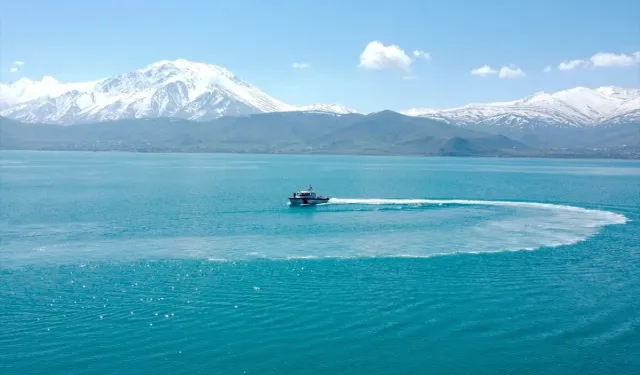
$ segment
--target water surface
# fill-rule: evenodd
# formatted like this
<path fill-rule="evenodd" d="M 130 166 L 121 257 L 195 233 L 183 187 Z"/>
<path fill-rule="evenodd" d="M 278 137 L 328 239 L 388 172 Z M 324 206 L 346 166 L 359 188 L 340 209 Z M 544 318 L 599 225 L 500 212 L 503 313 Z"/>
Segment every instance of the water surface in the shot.
<path fill-rule="evenodd" d="M 640 304 L 635 296 L 640 295 L 640 163 L 629 161 L 309 156 L 143 154 L 110 153 L 4 152 L 0 154 L 0 331 L 0 373 L 95 374 L 253 373 L 258 374 L 375 374 L 404 373 L 633 374 L 640 366 Z M 286 196 L 310 184 L 333 199 L 326 205 L 302 208 L 287 207 Z"/>

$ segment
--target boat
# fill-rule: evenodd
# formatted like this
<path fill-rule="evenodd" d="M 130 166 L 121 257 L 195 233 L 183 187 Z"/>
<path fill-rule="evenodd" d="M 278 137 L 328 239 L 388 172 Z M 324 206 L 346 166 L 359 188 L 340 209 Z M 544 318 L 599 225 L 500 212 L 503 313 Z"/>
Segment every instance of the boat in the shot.
<path fill-rule="evenodd" d="M 325 196 L 318 195 L 313 191 L 313 187 L 309 186 L 308 190 L 300 190 L 294 193 L 289 197 L 289 201 L 291 206 L 309 206 L 326 203 L 328 202 L 330 198 Z"/>

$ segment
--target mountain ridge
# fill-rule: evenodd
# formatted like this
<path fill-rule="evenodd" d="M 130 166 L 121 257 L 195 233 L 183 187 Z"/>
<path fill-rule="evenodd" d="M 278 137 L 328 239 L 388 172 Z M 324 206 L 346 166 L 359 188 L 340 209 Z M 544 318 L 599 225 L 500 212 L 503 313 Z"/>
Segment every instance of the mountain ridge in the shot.
<path fill-rule="evenodd" d="M 299 107 L 287 104 L 270 96 L 241 79 L 224 67 L 179 59 L 158 61 L 135 71 L 89 82 L 71 83 L 60 83 L 52 77 L 44 77 L 42 81 L 34 81 L 24 78 L 10 85 L 2 84 L 0 90 L 2 97 L 2 116 L 30 123 L 74 124 L 106 121 L 127 118 L 141 118 L 174 117 L 193 120 L 209 120 L 225 116 L 272 112 L 305 111 L 316 111 L 339 114 L 356 113 L 343 105 L 317 104 Z"/>
<path fill-rule="evenodd" d="M 181 59 L 159 61 L 132 72 L 86 82 L 62 83 L 47 75 L 40 82 L 22 78 L 11 84 L 0 83 L 0 115 L 27 123 L 75 124 L 108 121 L 129 118 L 157 118 L 170 117 L 202 121 L 206 121 L 222 117 L 274 112 L 290 112 L 295 111 L 325 113 L 339 116 L 358 112 L 345 106 L 334 104 L 315 104 L 304 106 L 294 106 L 274 98 L 243 80 L 224 67 Z M 604 86 L 593 89 L 579 86 L 571 89 L 554 92 L 540 92 L 517 100 L 488 103 L 473 103 L 451 109 L 414 108 L 398 112 L 408 115 L 428 118 L 458 126 L 494 132 L 501 130 L 509 132 L 545 128 L 568 128 L 640 122 L 640 89 Z"/>
<path fill-rule="evenodd" d="M 159 152 L 307 153 L 334 154 L 488 156 L 506 156 L 532 152 L 531 148 L 507 137 L 461 128 L 429 119 L 407 116 L 391 111 L 385 111 L 370 115 L 350 114 L 339 116 L 327 113 L 294 111 L 290 112 L 277 112 L 239 116 L 227 116 L 208 121 L 197 121 L 171 118 L 147 119 L 126 119 L 71 126 L 45 124 L 23 123 L 10 119 L 0 118 L 0 149 L 116 151 Z"/>
<path fill-rule="evenodd" d="M 401 112 L 408 115 L 435 119 L 449 123 L 454 123 L 460 126 L 492 126 L 508 128 L 523 128 L 553 126 L 562 127 L 576 127 L 593 126 L 611 123 L 630 123 L 640 120 L 640 89 L 604 86 L 593 89 L 579 86 L 575 88 L 550 93 L 542 91 L 530 96 L 513 101 L 486 103 L 474 103 L 455 108 L 439 110 L 427 108 L 412 108 Z"/>
<path fill-rule="evenodd" d="M 392 111 L 386 110 L 367 115 L 359 114 L 338 115 L 322 112 L 276 112 L 224 117 L 208 121 L 197 121 L 174 118 L 125 119 L 70 126 L 50 124 L 26 123 L 0 117 L 0 149 L 21 150 L 60 150 L 154 152 L 260 153 L 391 155 L 442 156 L 612 158 L 640 159 L 640 123 L 616 124 L 580 128 L 576 127 L 541 129 L 535 131 L 503 133 L 469 129 L 426 118 L 403 115 Z"/>

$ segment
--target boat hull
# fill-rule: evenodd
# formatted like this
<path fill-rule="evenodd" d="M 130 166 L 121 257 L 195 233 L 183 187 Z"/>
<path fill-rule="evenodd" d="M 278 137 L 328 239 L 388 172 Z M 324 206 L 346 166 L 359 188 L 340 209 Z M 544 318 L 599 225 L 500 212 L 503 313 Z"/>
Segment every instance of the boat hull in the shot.
<path fill-rule="evenodd" d="M 330 198 L 326 197 L 306 198 L 301 198 L 295 197 L 297 198 L 290 197 L 289 200 L 291 206 L 310 206 L 319 204 L 323 204 L 328 202 Z"/>

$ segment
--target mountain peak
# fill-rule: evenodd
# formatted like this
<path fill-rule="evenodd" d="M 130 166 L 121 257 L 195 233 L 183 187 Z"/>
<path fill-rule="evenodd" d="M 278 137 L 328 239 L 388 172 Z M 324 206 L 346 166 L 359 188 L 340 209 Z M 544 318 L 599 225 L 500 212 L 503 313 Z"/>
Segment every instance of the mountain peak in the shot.
<path fill-rule="evenodd" d="M 41 81 L 42 82 L 48 84 L 57 84 L 60 82 L 54 78 L 55 77 L 49 76 L 44 76 Z"/>
<path fill-rule="evenodd" d="M 380 117 L 400 116 L 408 116 L 404 114 L 403 113 L 390 110 L 383 110 L 381 111 L 380 111 L 369 113 L 369 116 Z"/>
<path fill-rule="evenodd" d="M 337 114 L 339 115 L 357 113 L 357 111 L 338 104 L 315 104 L 313 105 L 309 105 L 296 108 L 298 111 L 311 112 L 319 112 Z"/>
<path fill-rule="evenodd" d="M 0 115 L 27 122 L 61 123 L 96 122 L 127 118 L 142 118 L 171 117 L 195 120 L 207 120 L 219 117 L 269 112 L 304 111 L 318 111 L 326 113 L 343 114 L 356 112 L 343 106 L 322 104 L 300 107 L 289 105 L 270 96 L 241 79 L 224 67 L 180 58 L 175 60 L 161 60 L 134 71 L 90 82 L 74 83 L 61 83 L 49 76 L 35 82 L 26 78 L 13 84 L 0 84 Z"/>
<path fill-rule="evenodd" d="M 551 126 L 577 126 L 594 125 L 613 122 L 618 123 L 635 121 L 640 120 L 640 89 L 611 86 L 607 86 L 594 89 L 581 86 L 550 93 L 542 91 L 522 99 L 507 102 L 475 103 L 461 107 L 436 111 L 432 110 L 414 109 L 406 110 L 402 112 L 411 115 L 431 118 L 464 126 L 503 126 L 510 127 Z"/>
<path fill-rule="evenodd" d="M 640 88 L 624 88 L 613 86 L 603 86 L 594 90 L 605 96 L 616 97 L 621 99 L 628 100 L 637 99 L 640 95 Z"/>
<path fill-rule="evenodd" d="M 21 121 L 69 124 L 81 122 L 94 122 L 127 118 L 147 118 L 166 117 L 207 120 L 225 116 L 247 115 L 260 113 L 297 111 L 331 113 L 339 115 L 357 112 L 338 104 L 317 104 L 306 106 L 293 106 L 272 97 L 246 82 L 224 67 L 180 58 L 173 60 L 161 60 L 131 72 L 89 82 L 63 83 L 50 76 L 45 76 L 38 82 L 25 77 L 9 84 L 0 84 L 0 115 Z M 551 93 L 542 91 L 519 100 L 488 103 L 473 103 L 462 107 L 439 110 L 428 108 L 415 108 L 399 112 L 405 115 L 426 117 L 463 126 L 577 126 L 594 125 L 614 121 L 619 122 L 640 120 L 640 89 L 611 86 L 592 88 L 577 87 Z M 390 111 L 380 111 L 379 115 L 388 115 Z"/>
<path fill-rule="evenodd" d="M 586 87 L 581 86 L 577 86 L 577 87 L 572 88 L 562 91 L 571 92 L 578 92 L 593 91 L 593 90 Z"/>
<path fill-rule="evenodd" d="M 410 108 L 412 109 L 398 111 L 400 112 L 399 113 L 409 116 L 420 116 L 432 114 L 437 114 L 435 113 L 441 112 L 439 110 L 430 108 Z"/>
<path fill-rule="evenodd" d="M 184 71 L 199 75 L 205 75 L 220 74 L 231 79 L 237 78 L 231 71 L 221 66 L 199 62 L 195 62 L 180 58 L 175 60 L 163 60 L 150 64 L 141 70 L 147 71 L 154 70 L 163 70 L 161 69 Z"/>

